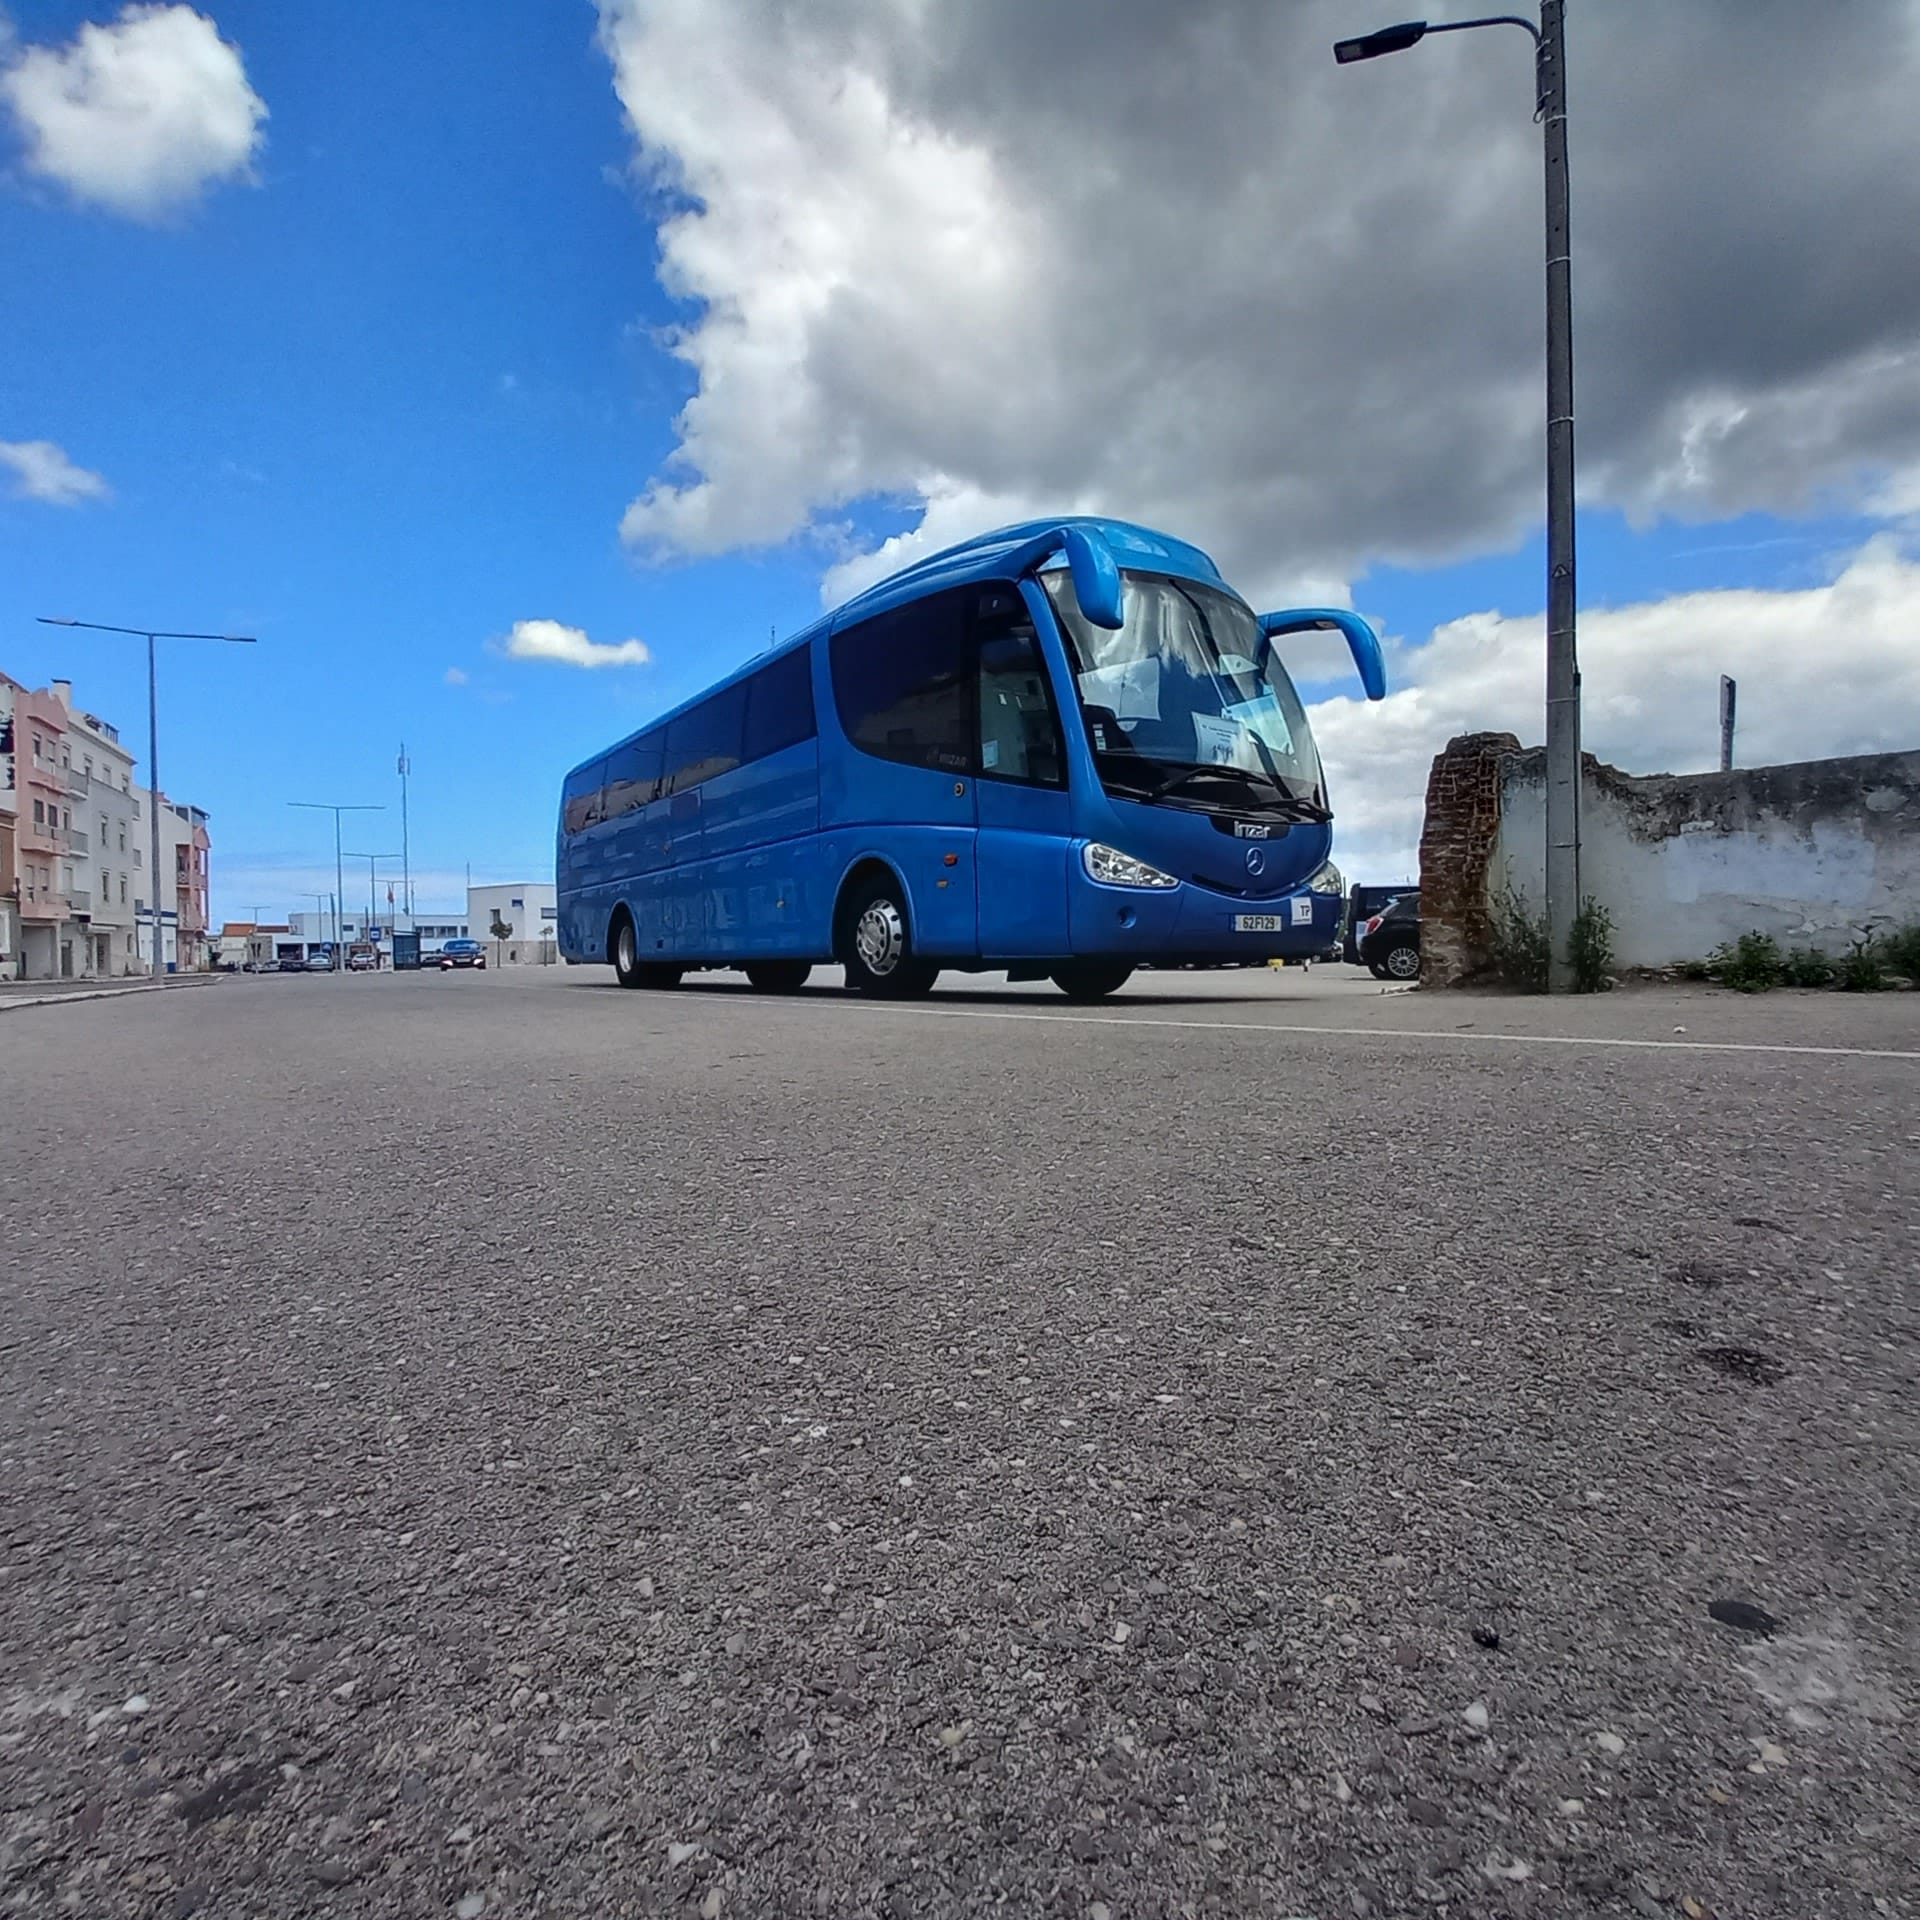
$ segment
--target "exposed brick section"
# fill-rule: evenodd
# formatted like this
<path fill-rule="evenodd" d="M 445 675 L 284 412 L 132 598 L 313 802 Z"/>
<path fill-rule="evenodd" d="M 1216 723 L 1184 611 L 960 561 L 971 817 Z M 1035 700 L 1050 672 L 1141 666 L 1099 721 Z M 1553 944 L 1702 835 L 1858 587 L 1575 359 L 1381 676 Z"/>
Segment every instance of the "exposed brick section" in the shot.
<path fill-rule="evenodd" d="M 1494 932 L 1489 911 L 1488 868 L 1500 826 L 1502 765 L 1521 750 L 1519 738 L 1503 731 L 1457 735 L 1435 759 L 1430 772 L 1420 848 L 1423 986 L 1434 988 L 1458 985 L 1488 967 Z"/>

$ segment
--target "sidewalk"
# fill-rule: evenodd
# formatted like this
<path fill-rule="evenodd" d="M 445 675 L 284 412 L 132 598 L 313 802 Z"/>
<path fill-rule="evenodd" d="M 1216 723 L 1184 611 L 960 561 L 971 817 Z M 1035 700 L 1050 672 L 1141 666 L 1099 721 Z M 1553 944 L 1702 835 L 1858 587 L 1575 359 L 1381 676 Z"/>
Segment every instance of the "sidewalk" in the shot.
<path fill-rule="evenodd" d="M 149 977 L 131 976 L 119 979 L 83 978 L 18 981 L 0 981 L 0 1012 L 72 1001 L 85 1001 L 115 998 L 138 993 L 153 993 L 214 984 L 224 976 L 198 973 L 170 976 L 158 984 Z"/>

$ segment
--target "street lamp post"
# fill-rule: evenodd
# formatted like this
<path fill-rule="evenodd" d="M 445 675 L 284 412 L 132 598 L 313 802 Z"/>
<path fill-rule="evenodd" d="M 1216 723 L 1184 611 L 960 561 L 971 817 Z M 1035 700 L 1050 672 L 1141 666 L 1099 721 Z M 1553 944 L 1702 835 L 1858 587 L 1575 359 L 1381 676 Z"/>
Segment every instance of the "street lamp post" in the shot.
<path fill-rule="evenodd" d="M 62 617 L 39 616 L 40 623 L 66 628 L 122 634 L 146 639 L 149 689 L 149 797 L 151 874 L 149 884 L 152 937 L 151 972 L 156 979 L 164 978 L 163 924 L 160 907 L 160 844 L 158 810 L 160 788 L 157 759 L 157 679 L 156 642 L 161 639 L 211 640 L 237 644 L 258 644 L 254 636 L 139 629 Z M 178 919 L 176 915 L 176 936 L 178 942 Z"/>
<path fill-rule="evenodd" d="M 342 965 L 340 928 L 341 906 L 344 895 L 340 816 L 346 811 L 380 811 L 385 809 L 380 804 L 288 802 L 290 806 L 309 810 L 330 811 L 334 816 L 336 848 L 336 889 L 334 895 L 334 929 L 332 970 L 338 971 Z"/>
<path fill-rule="evenodd" d="M 1439 23 L 1409 22 L 1335 44 L 1335 61 L 1344 65 L 1406 50 L 1428 35 L 1503 24 L 1519 27 L 1533 39 L 1536 48 L 1537 118 L 1542 125 L 1545 176 L 1547 543 L 1546 727 L 1547 799 L 1545 879 L 1550 991 L 1567 991 L 1572 985 L 1571 938 L 1580 903 L 1581 692 L 1577 661 L 1570 227 L 1563 0 L 1541 0 L 1539 25 L 1515 14 Z"/>
<path fill-rule="evenodd" d="M 410 867 L 410 841 L 408 827 L 408 778 L 410 774 L 410 761 L 404 741 L 400 746 L 397 765 L 401 794 L 402 830 L 403 847 L 402 852 L 403 873 L 402 880 L 402 897 L 411 928 L 414 911 Z"/>
<path fill-rule="evenodd" d="M 369 908 L 367 926 L 372 928 L 376 917 L 376 863 L 383 860 L 389 861 L 402 858 L 400 854 L 393 852 L 376 853 L 348 850 L 345 857 L 357 859 L 366 858 L 369 864 Z"/>

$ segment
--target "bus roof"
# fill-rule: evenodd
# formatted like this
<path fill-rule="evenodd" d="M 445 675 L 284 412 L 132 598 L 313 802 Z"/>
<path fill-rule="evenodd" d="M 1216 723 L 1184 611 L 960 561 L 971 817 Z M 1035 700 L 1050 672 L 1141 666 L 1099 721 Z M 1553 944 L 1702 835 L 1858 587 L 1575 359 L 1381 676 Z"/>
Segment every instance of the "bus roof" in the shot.
<path fill-rule="evenodd" d="M 569 771 L 570 778 L 713 695 L 850 618 L 869 618 L 927 594 L 956 586 L 1003 577 L 1005 557 L 1053 529 L 1080 527 L 1104 540 L 1119 567 L 1170 574 L 1214 584 L 1225 584 L 1211 557 L 1194 545 L 1135 523 L 1095 516 L 1067 516 L 1032 520 L 986 532 L 911 563 L 837 606 L 779 645 L 753 657 Z"/>

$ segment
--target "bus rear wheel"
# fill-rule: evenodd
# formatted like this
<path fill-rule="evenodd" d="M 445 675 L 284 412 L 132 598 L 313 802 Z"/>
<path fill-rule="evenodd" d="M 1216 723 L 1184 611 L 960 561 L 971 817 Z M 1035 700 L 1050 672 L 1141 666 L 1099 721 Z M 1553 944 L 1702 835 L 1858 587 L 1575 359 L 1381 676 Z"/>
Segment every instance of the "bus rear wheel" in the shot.
<path fill-rule="evenodd" d="M 1135 970 L 1131 964 L 1117 961 L 1089 961 L 1074 963 L 1055 970 L 1051 976 L 1054 983 L 1069 999 L 1078 1002 L 1093 1002 L 1109 996 L 1125 984 Z"/>
<path fill-rule="evenodd" d="M 899 998 L 917 997 L 930 991 L 937 977 L 938 967 L 914 955 L 909 922 L 899 886 L 889 875 L 876 874 L 849 894 L 842 915 L 841 953 L 849 988 L 872 997 Z"/>
<path fill-rule="evenodd" d="M 633 989 L 647 984 L 643 976 L 644 970 L 638 959 L 637 934 L 632 920 L 622 908 L 619 914 L 610 939 L 611 958 L 619 984 L 624 988 Z"/>
<path fill-rule="evenodd" d="M 793 992 L 804 986 L 812 970 L 809 963 L 796 961 L 771 961 L 746 965 L 744 972 L 749 984 L 758 991 L 765 993 Z"/>

